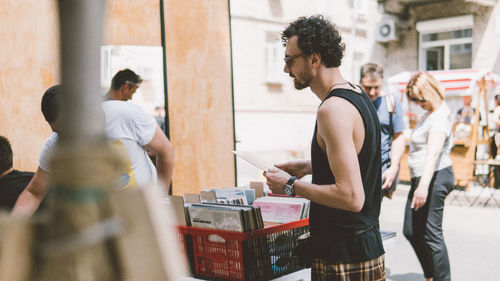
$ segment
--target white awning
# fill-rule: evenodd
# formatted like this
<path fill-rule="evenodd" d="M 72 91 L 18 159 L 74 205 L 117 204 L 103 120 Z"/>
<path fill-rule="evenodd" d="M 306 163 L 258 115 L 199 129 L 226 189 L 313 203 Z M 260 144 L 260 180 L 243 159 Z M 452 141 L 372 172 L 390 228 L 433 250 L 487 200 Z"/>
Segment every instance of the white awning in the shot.
<path fill-rule="evenodd" d="M 446 96 L 457 96 L 472 95 L 477 87 L 476 83 L 484 76 L 488 82 L 492 87 L 496 87 L 500 82 L 500 76 L 491 72 L 472 69 L 457 69 L 459 70 L 436 71 L 429 71 L 429 73 L 435 77 L 440 83 L 444 89 Z M 406 91 L 407 84 L 413 74 L 418 71 L 404 71 L 388 78 L 387 81 L 390 92 L 404 94 Z"/>

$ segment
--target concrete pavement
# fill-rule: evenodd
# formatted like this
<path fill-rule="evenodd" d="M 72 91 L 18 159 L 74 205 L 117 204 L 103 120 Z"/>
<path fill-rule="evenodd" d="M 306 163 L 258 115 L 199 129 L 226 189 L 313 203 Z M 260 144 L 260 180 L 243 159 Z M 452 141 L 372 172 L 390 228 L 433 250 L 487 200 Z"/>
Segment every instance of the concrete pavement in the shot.
<path fill-rule="evenodd" d="M 482 207 L 488 198 L 486 192 L 491 190 L 484 190 L 474 206 L 469 208 L 469 204 L 481 190 L 478 188 L 474 188 L 466 193 L 460 193 L 456 200 L 451 201 L 457 191 L 453 191 L 447 199 L 443 224 L 444 234 L 450 260 L 452 276 L 452 281 L 495 281 L 500 280 L 500 268 L 499 264 L 500 258 L 500 208 L 495 206 L 495 202 L 491 199 L 486 207 Z M 392 200 L 388 199 L 383 200 L 380 219 L 381 229 L 386 230 L 396 231 L 397 235 L 393 245 L 386 248 L 386 264 L 387 280 L 394 281 L 410 281 L 425 280 L 419 263 L 409 243 L 402 234 L 402 229 L 405 204 L 409 186 L 400 184 Z M 500 189 L 495 194 L 495 199 L 500 203 Z"/>

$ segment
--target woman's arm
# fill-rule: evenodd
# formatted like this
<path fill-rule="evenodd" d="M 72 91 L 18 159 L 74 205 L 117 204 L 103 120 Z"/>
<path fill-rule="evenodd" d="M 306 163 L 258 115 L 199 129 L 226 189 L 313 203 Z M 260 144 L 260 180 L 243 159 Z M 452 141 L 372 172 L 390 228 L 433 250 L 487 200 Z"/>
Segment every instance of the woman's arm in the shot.
<path fill-rule="evenodd" d="M 415 191 L 411 204 L 411 208 L 417 210 L 425 204 L 427 197 L 429 185 L 434 173 L 436 162 L 443 148 L 446 138 L 446 133 L 439 131 L 430 131 L 429 136 L 427 142 L 427 151 L 424 162 L 424 167 L 423 172 L 416 190 Z"/>

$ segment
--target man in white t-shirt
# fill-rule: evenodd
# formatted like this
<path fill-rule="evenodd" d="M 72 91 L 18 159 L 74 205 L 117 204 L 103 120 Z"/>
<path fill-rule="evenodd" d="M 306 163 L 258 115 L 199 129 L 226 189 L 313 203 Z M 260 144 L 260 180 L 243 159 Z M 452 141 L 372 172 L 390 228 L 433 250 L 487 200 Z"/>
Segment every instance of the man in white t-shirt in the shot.
<path fill-rule="evenodd" d="M 159 126 L 154 118 L 137 105 L 128 102 L 136 91 L 143 79 L 133 71 L 129 69 L 124 69 L 117 72 L 112 79 L 110 88 L 106 96 L 108 100 L 102 104 L 102 108 L 105 114 L 106 122 L 106 136 L 114 146 L 127 152 L 129 157 L 127 172 L 122 175 L 122 186 L 126 188 L 133 187 L 137 184 L 141 186 L 148 182 L 151 178 L 156 180 L 157 175 L 166 182 L 166 193 L 168 193 L 173 170 L 173 149 L 169 141 Z M 148 153 L 156 159 L 156 170 L 148 155 Z"/>
<path fill-rule="evenodd" d="M 165 191 L 168 192 L 172 176 L 174 155 L 173 148 L 166 136 L 157 125 L 155 119 L 136 105 L 122 101 L 107 101 L 102 104 L 102 108 L 106 117 L 106 125 L 105 132 L 109 142 L 129 157 L 119 183 L 120 188 L 136 188 L 152 182 L 156 182 L 158 176 L 165 184 Z M 38 163 L 38 168 L 32 180 L 19 197 L 12 211 L 12 215 L 32 215 L 38 208 L 48 189 L 48 176 L 51 171 L 48 162 L 51 153 L 57 141 L 58 114 L 60 86 L 54 86 L 46 91 L 42 99 L 42 113 L 54 132 L 47 140 L 43 147 Z M 156 156 L 156 169 L 148 156 L 147 151 Z"/>
<path fill-rule="evenodd" d="M 123 154 L 128 156 L 125 170 L 123 171 L 120 183 L 120 187 L 125 188 L 131 188 L 143 186 L 151 181 L 156 183 L 157 171 L 150 158 L 145 148 L 153 139 L 156 134 L 168 141 L 163 132 L 158 126 L 155 119 L 135 104 L 122 101 L 110 100 L 112 101 L 105 101 L 102 106 L 106 121 L 105 130 L 106 136 L 111 145 L 124 152 Z M 160 158 L 162 154 L 155 153 L 157 162 L 157 165 L 163 163 Z M 172 169 L 174 163 L 165 163 Z M 171 171 L 170 172 L 169 182 L 171 177 Z M 166 155 L 170 154 L 167 150 Z M 158 128 L 159 132 L 155 132 Z M 168 193 L 168 185 L 166 191 Z"/>

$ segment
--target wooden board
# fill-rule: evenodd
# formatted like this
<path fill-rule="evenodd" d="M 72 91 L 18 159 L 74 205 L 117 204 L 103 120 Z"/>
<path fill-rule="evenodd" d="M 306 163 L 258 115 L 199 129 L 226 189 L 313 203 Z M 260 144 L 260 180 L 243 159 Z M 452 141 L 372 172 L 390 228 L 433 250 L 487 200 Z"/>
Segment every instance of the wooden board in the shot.
<path fill-rule="evenodd" d="M 0 7 L 0 36 L 9 40 L 2 40 L 2 46 L 0 50 L 0 95 L 2 99 L 0 106 L 0 135 L 7 137 L 12 144 L 14 155 L 14 168 L 21 170 L 35 171 L 37 167 L 37 160 L 46 138 L 52 133 L 40 110 L 40 101 L 45 90 L 51 86 L 60 82 L 60 69 L 59 24 L 57 1 L 53 0 L 17 0 L 15 1 L 2 1 Z M 103 44 L 161 46 L 161 31 L 159 1 L 155 0 L 108 0 L 104 14 Z"/>
<path fill-rule="evenodd" d="M 199 0 L 177 1 L 165 1 L 165 23 L 167 47 L 168 96 L 172 143 L 175 147 L 176 159 L 173 183 L 174 193 L 179 195 L 188 192 L 198 193 L 202 188 L 213 187 L 235 186 L 234 158 L 231 152 L 234 148 L 229 10 L 228 1 Z M 0 86 L 2 101 L 0 105 L 0 135 L 6 136 L 11 141 L 14 152 L 14 165 L 15 169 L 35 171 L 37 167 L 37 160 L 44 142 L 51 132 L 40 111 L 40 101 L 45 89 L 60 82 L 59 30 L 57 1 L 49 0 L 37 1 L 17 0 L 4 2 L 0 7 L 0 36 L 10 40 L 4 40 L 0 53 Z M 161 46 L 161 29 L 159 0 L 109 0 L 103 13 L 104 19 L 103 44 Z"/>
<path fill-rule="evenodd" d="M 107 0 L 104 17 L 103 45 L 128 45 L 151 46 L 161 46 L 160 4 L 159 0 Z"/>
<path fill-rule="evenodd" d="M 45 121 L 40 109 L 41 98 L 44 91 L 50 86 L 60 81 L 59 33 L 57 7 L 57 1 L 41 1 L 17 0 L 15 1 L 1 1 L 0 10 L 0 38 L 2 38 L 0 52 L 0 110 L 0 134 L 10 139 L 14 154 L 14 165 L 15 169 L 35 171 L 37 167 L 37 160 L 42 147 L 46 139 L 51 133 L 50 127 Z"/>
<path fill-rule="evenodd" d="M 235 186 L 235 176 L 234 157 L 232 153 L 234 148 L 230 38 L 229 13 L 228 1 L 204 0 L 187 0 L 183 1 L 165 0 L 167 70 L 168 92 L 168 108 L 170 123 L 170 133 L 176 156 L 173 179 L 173 194 L 180 195 L 187 193 L 196 193 L 205 188 Z"/>

